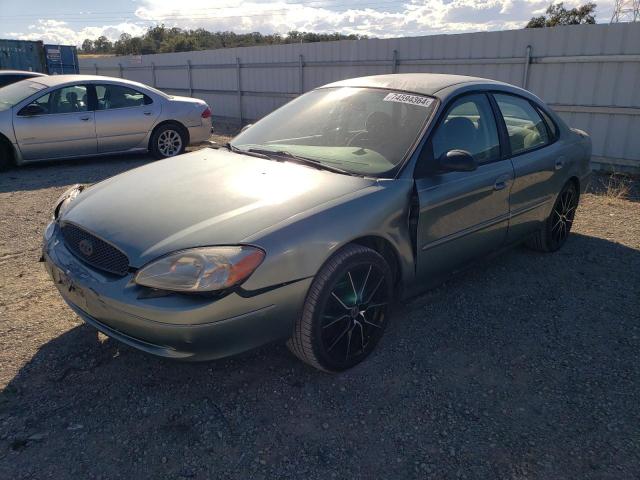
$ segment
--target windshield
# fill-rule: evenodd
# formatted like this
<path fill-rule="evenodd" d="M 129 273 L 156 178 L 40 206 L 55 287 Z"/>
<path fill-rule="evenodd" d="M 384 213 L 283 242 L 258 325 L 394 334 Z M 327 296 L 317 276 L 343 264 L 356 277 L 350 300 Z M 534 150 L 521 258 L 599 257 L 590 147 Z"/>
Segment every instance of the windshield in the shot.
<path fill-rule="evenodd" d="M 23 80 L 0 88 L 0 112 L 8 109 L 25 99 L 41 90 L 46 89 L 45 85 L 29 80 Z"/>
<path fill-rule="evenodd" d="M 400 93 L 382 89 L 342 87 L 318 89 L 301 96 L 272 113 L 234 138 L 231 143 L 236 149 L 282 152 L 316 161 L 327 166 L 334 167 L 356 174 L 381 177 L 395 169 L 402 161 L 435 107 L 435 100 L 428 96 Z"/>

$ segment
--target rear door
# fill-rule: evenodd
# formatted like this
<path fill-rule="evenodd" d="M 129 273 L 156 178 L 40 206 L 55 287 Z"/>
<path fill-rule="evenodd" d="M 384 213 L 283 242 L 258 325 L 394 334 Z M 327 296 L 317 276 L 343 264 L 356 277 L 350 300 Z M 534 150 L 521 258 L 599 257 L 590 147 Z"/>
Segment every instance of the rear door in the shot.
<path fill-rule="evenodd" d="M 123 151 L 138 147 L 146 147 L 145 142 L 148 133 L 152 128 L 161 111 L 160 103 L 149 96 L 128 86 L 111 84 L 95 84 L 96 103 L 96 130 L 99 153 Z"/>
<path fill-rule="evenodd" d="M 430 283 L 442 274 L 457 269 L 472 259 L 488 253 L 500 247 L 504 242 L 507 234 L 509 213 L 509 193 L 514 175 L 511 162 L 502 154 L 495 116 L 488 96 L 483 93 L 472 93 L 460 97 L 452 103 L 426 145 L 416 170 L 416 185 L 419 203 L 419 214 L 417 234 L 417 274 L 421 284 Z M 439 172 L 436 165 L 438 156 L 455 149 L 464 150 L 472 154 L 478 165 L 477 170 L 469 172 Z"/>
<path fill-rule="evenodd" d="M 14 129 L 18 145 L 24 159 L 29 160 L 90 155 L 97 152 L 94 113 L 89 107 L 87 85 L 80 84 L 67 86 L 48 92 L 29 104 L 14 112 Z M 31 115 L 25 114 L 28 106 L 38 113 Z"/>
<path fill-rule="evenodd" d="M 547 218 L 556 196 L 560 190 L 564 181 L 564 168 L 566 161 L 561 142 L 556 142 L 557 128 L 551 119 L 545 115 L 541 107 L 527 99 L 513 94 L 495 92 L 493 95 L 500 114 L 499 118 L 508 138 L 508 147 L 514 168 L 515 178 L 511 193 L 511 217 L 507 242 L 514 242 L 538 229 L 541 222 Z"/>

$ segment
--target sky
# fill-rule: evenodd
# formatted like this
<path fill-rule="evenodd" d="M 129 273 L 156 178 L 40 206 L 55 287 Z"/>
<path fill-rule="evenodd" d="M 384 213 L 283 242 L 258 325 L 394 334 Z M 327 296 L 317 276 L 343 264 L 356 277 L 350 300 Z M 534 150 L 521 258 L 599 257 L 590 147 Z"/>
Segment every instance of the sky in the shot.
<path fill-rule="evenodd" d="M 79 0 L 0 0 L 0 38 L 42 40 L 46 43 L 80 45 L 85 38 L 95 39 L 102 34 L 114 41 L 123 33 L 140 36 L 149 26 L 163 23 L 169 27 L 194 28 L 202 27 L 212 31 L 230 30 L 239 33 L 253 32 L 286 34 L 290 30 L 363 34 L 379 38 L 512 29 L 522 28 L 531 17 L 543 14 L 550 0 L 277 0 L 273 1 L 253 0 L 110 0 L 106 2 Z M 597 0 L 597 22 L 608 22 L 611 16 L 614 0 Z M 564 0 L 565 5 L 571 8 L 588 0 Z"/>

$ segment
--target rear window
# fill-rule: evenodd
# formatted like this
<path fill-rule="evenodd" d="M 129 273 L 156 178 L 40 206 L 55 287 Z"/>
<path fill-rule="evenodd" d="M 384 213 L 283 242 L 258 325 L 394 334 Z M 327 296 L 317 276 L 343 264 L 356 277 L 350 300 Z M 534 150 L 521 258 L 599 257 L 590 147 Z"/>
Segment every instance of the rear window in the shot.
<path fill-rule="evenodd" d="M 554 141 L 558 136 L 558 130 L 556 125 L 554 122 L 542 109 L 538 108 L 538 110 L 546 124 L 548 128 L 551 135 L 551 137 Z"/>
<path fill-rule="evenodd" d="M 46 88 L 45 85 L 32 81 L 25 80 L 0 88 L 0 111 L 7 110 L 36 93 Z"/>
<path fill-rule="evenodd" d="M 26 77 L 15 75 L 0 75 L 0 87 L 8 85 L 16 82 L 25 78 L 27 78 Z"/>

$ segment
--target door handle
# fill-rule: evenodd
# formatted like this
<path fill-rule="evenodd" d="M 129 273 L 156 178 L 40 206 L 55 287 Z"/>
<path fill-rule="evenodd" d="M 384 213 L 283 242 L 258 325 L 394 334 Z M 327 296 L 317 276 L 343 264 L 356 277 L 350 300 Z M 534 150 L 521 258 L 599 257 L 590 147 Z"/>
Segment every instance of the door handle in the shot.
<path fill-rule="evenodd" d="M 501 177 L 497 179 L 496 180 L 493 187 L 495 191 L 503 190 L 507 187 L 510 177 Z"/>
<path fill-rule="evenodd" d="M 89 117 L 80 117 L 80 120 L 85 121 L 87 121 L 91 118 Z"/>
<path fill-rule="evenodd" d="M 559 158 L 555 161 L 555 170 L 559 170 L 563 168 L 565 162 L 563 157 Z"/>
<path fill-rule="evenodd" d="M 148 116 L 152 114 L 152 112 L 143 112 L 144 115 Z"/>

